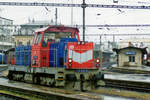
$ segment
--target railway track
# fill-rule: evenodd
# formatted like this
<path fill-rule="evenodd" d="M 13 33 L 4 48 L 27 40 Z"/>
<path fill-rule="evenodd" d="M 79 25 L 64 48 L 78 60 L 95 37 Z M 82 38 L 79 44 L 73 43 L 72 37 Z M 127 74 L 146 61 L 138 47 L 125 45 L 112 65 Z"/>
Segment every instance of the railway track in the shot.
<path fill-rule="evenodd" d="M 144 92 L 150 92 L 150 83 L 146 82 L 140 82 L 134 81 L 124 80 L 110 79 L 106 79 L 104 80 L 106 85 L 104 86 L 107 87 L 111 87 L 115 88 L 124 89 L 135 91 Z"/>
<path fill-rule="evenodd" d="M 13 95 L 6 93 L 0 93 L 0 99 L 3 100 L 28 100 L 28 99 L 21 97 Z"/>
<path fill-rule="evenodd" d="M 7 95 L 13 98 L 17 97 L 15 98 L 18 98 L 14 100 L 30 100 L 28 99 L 33 100 L 89 100 L 94 99 L 94 100 L 96 99 L 101 100 L 101 96 L 98 96 L 94 94 L 90 93 L 86 93 L 78 91 L 75 91 L 67 90 L 59 88 L 60 89 L 56 88 L 52 88 L 43 86 L 40 86 L 38 85 L 25 83 L 13 81 L 9 81 L 8 79 L 2 77 L 1 79 L 0 77 L 0 94 L 3 93 L 1 94 Z"/>
<path fill-rule="evenodd" d="M 15 97 L 15 96 L 19 98 L 19 99 L 16 100 L 28 100 L 26 99 L 35 100 L 52 100 L 50 99 L 55 100 L 102 100 L 100 94 L 98 95 L 99 94 L 94 94 L 94 91 L 93 93 L 83 92 L 75 91 L 65 90 L 47 87 L 37 85 L 22 83 L 23 82 L 10 81 L 5 78 L 0 78 L 0 93 L 3 93 L 2 91 L 5 91 L 4 94 L 6 93 L 11 96 L 11 95 Z M 108 82 L 107 80 L 107 84 L 108 86 Z M 19 97 L 18 95 L 19 93 Z M 26 97 L 27 96 L 29 97 Z"/>
<path fill-rule="evenodd" d="M 101 97 L 96 96 L 91 94 L 92 93 L 87 93 L 77 92 L 66 90 L 57 89 L 53 88 L 49 89 L 49 87 L 45 87 L 31 84 L 21 83 L 22 82 L 9 81 L 9 80 L 4 78 L 0 78 L 0 94 L 2 93 L 7 96 L 7 95 L 13 98 L 17 98 L 17 100 L 23 100 L 32 99 L 34 98 L 36 100 L 51 100 L 49 99 L 58 100 L 62 99 L 65 100 L 75 100 L 79 99 L 86 100 L 96 99 L 101 100 Z M 110 87 L 122 89 L 126 89 L 131 90 L 145 92 L 150 92 L 150 83 L 136 82 L 132 81 L 120 80 L 109 79 L 105 79 L 106 87 Z M 6 79 L 6 83 L 5 81 Z"/>
<path fill-rule="evenodd" d="M 8 69 L 8 66 L 6 65 L 0 65 L 0 72 L 4 71 Z"/>
<path fill-rule="evenodd" d="M 42 86 L 37 85 L 33 84 L 23 83 L 22 82 L 10 81 L 5 77 L 2 74 L 3 71 L 7 70 L 8 67 L 6 66 L 0 66 L 0 94 L 4 95 L 5 96 L 9 97 L 14 100 L 30 100 L 28 99 L 35 100 L 87 100 L 96 99 L 101 100 L 101 97 L 99 96 L 97 96 L 87 93 L 73 91 L 55 88 L 53 88 Z"/>
<path fill-rule="evenodd" d="M 30 99 L 41 100 L 50 100 L 48 99 L 59 100 L 61 99 L 66 100 L 70 100 L 68 99 L 73 100 L 78 100 L 76 99 L 72 97 L 73 98 L 69 97 L 66 97 L 62 95 L 59 95 L 51 93 L 52 94 L 44 92 L 43 92 L 32 90 L 20 88 L 8 86 L 2 85 L 0 85 L 0 90 L 4 91 L 3 95 L 4 94 L 5 95 L 9 95 L 13 98 L 17 98 L 17 100 L 19 99 L 20 100 L 26 100 Z"/>

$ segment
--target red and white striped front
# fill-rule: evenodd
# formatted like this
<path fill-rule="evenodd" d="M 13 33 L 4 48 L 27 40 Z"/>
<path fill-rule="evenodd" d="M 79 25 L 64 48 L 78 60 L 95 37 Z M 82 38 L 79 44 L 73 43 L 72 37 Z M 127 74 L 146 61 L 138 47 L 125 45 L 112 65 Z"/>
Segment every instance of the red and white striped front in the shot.
<path fill-rule="evenodd" d="M 80 42 L 76 43 L 78 42 L 69 42 L 71 43 L 67 43 L 67 68 L 72 69 L 93 69 L 94 65 L 94 48 L 93 43 Z"/>

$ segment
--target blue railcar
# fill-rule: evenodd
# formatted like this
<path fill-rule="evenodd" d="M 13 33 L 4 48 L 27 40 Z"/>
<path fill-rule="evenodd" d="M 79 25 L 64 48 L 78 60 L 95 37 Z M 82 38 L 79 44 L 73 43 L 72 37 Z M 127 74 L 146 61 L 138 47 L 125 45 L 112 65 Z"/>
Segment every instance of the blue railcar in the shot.
<path fill-rule="evenodd" d="M 16 65 L 20 65 L 20 46 L 19 46 L 15 48 L 15 63 Z"/>
<path fill-rule="evenodd" d="M 1 53 L 0 54 L 0 64 L 2 64 L 6 63 L 6 58 L 5 54 Z"/>
<path fill-rule="evenodd" d="M 23 65 L 28 66 L 29 66 L 31 62 L 31 46 L 27 45 L 29 46 L 20 46 L 16 47 L 15 58 L 15 63 L 16 65 L 20 65 L 25 66 Z"/>
<path fill-rule="evenodd" d="M 29 45 L 27 46 L 25 46 L 24 49 L 24 65 L 26 66 L 30 66 L 31 62 L 31 46 Z"/>

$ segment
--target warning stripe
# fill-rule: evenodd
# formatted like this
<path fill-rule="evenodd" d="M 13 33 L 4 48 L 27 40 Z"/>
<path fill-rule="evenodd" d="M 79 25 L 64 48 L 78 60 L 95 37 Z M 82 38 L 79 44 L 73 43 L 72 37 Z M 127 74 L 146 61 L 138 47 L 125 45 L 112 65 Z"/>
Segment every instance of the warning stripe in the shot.
<path fill-rule="evenodd" d="M 92 49 L 82 53 L 79 53 L 70 49 L 69 50 L 69 58 L 73 58 L 71 59 L 75 62 L 81 63 L 80 64 L 88 61 L 92 59 L 93 59 L 93 50 Z"/>

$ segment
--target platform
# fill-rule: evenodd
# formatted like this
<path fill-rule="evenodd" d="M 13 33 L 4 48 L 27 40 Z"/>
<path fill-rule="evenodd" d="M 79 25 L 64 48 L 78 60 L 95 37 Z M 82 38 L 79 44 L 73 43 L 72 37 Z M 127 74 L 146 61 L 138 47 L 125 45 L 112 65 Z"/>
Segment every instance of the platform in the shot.
<path fill-rule="evenodd" d="M 8 64 L 0 64 L 0 67 L 8 67 Z"/>
<path fill-rule="evenodd" d="M 145 74 L 147 75 L 143 74 L 105 74 L 104 77 L 104 79 L 109 79 L 122 80 L 130 81 L 141 82 L 145 82 L 150 83 L 150 75 Z"/>
<path fill-rule="evenodd" d="M 115 65 L 114 65 L 107 71 L 114 72 L 115 72 L 127 74 L 150 74 L 150 67 L 148 66 L 142 65 L 144 66 L 138 67 L 126 67 L 128 66 L 124 67 L 119 67 Z"/>

